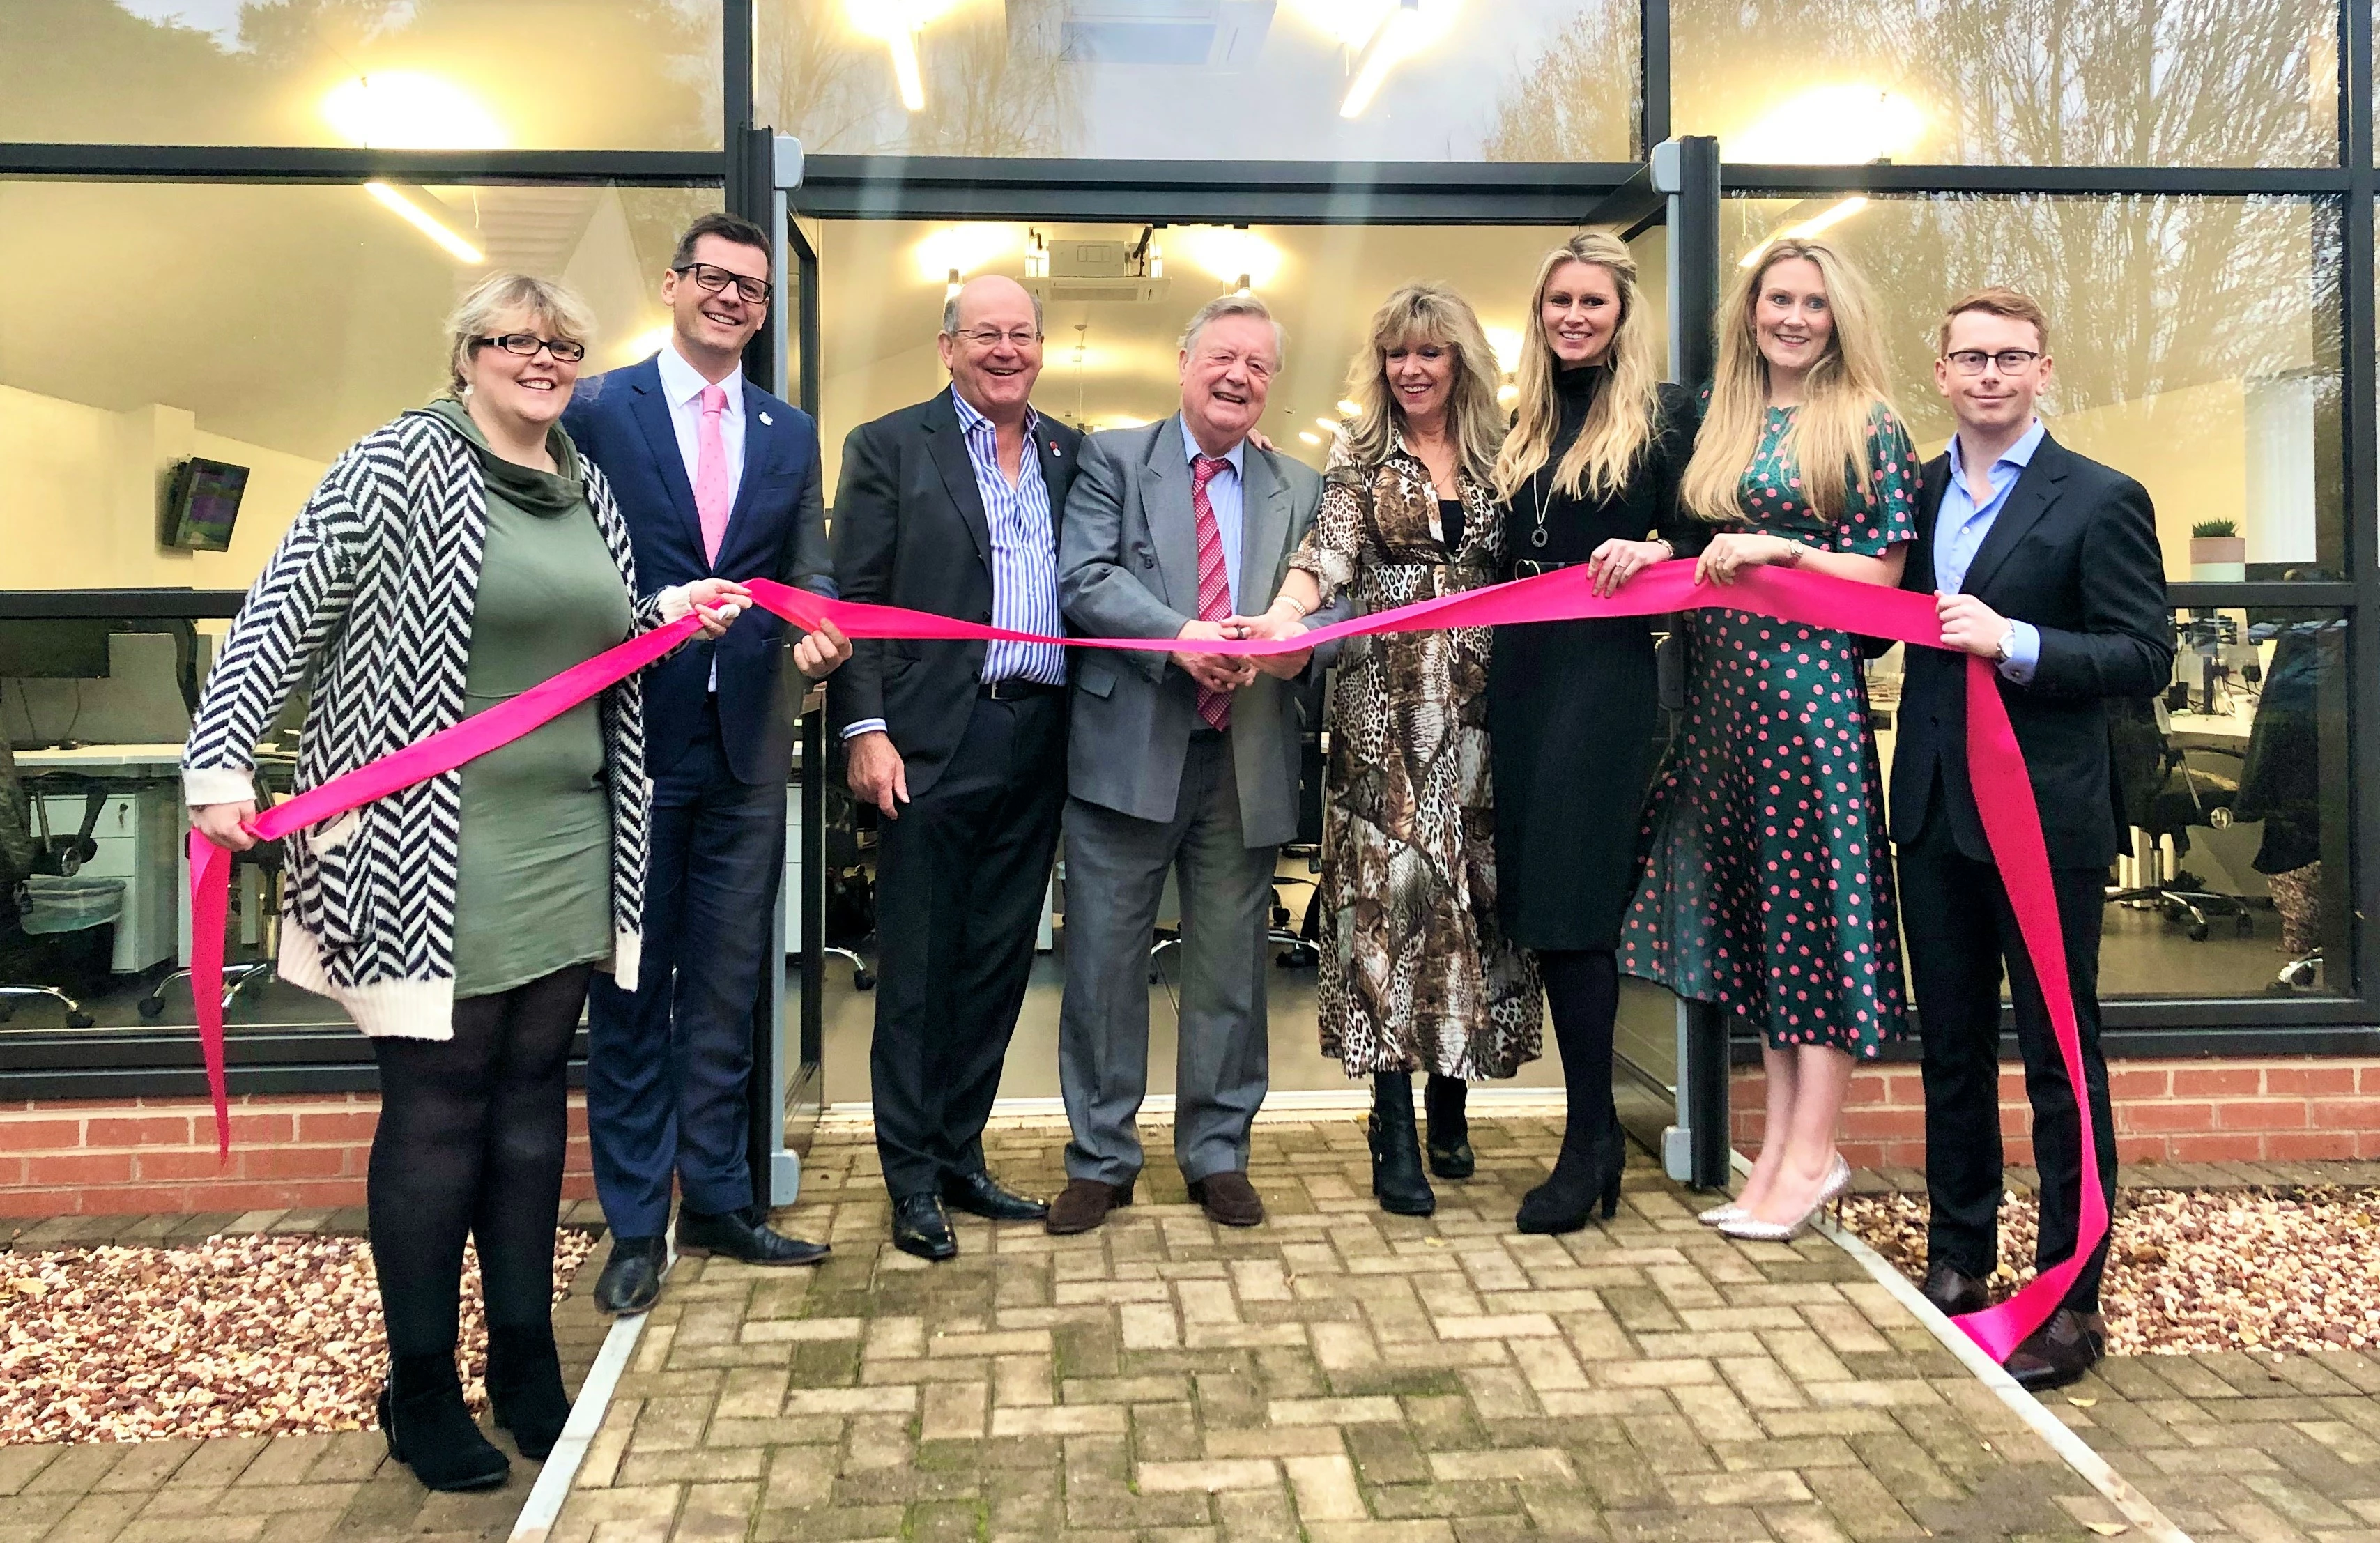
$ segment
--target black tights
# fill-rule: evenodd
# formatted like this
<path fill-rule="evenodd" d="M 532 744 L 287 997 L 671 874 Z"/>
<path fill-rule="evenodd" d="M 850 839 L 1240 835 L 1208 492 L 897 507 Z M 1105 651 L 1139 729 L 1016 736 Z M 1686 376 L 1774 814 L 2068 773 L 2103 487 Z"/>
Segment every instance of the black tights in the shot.
<path fill-rule="evenodd" d="M 514 990 L 455 1002 L 451 1040 L 374 1038 L 382 1101 L 367 1180 L 370 1234 L 392 1357 L 453 1355 L 457 1341 L 462 1257 L 467 1235 L 476 1241 L 490 1325 L 541 1325 L 550 1320 L 553 1252 L 565 1142 L 565 1067 L 592 969 L 583 964 L 554 972 Z"/>
<path fill-rule="evenodd" d="M 1540 951 L 1536 955 L 1561 1056 L 1567 1097 L 1567 1116 L 1561 1156 L 1573 1161 L 1594 1157 L 1599 1134 L 1613 1118 L 1612 1069 L 1619 979 L 1614 951 Z"/>

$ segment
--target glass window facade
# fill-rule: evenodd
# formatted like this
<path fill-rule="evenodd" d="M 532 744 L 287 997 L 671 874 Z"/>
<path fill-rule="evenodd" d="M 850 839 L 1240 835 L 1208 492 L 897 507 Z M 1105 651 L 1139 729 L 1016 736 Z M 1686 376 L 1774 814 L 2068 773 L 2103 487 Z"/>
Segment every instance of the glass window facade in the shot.
<path fill-rule="evenodd" d="M 2370 184 L 2341 130 L 2374 121 L 2368 67 L 2347 79 L 2338 45 L 2357 0 L 2023 0 L 1985 7 L 1925 0 L 0 0 L 0 627 L 56 620 L 186 698 L 237 598 L 332 456 L 439 385 L 443 314 L 478 274 L 516 267 L 569 280 L 599 312 L 592 369 L 638 358 L 662 338 L 655 283 L 675 231 L 702 209 L 770 214 L 722 128 L 732 113 L 802 140 L 812 172 L 792 199 L 806 259 L 786 279 L 793 390 L 820 414 L 830 491 L 851 428 L 943 387 L 932 338 L 953 273 L 1029 277 L 1049 304 L 1043 408 L 1094 430 L 1170 411 L 1180 324 L 1204 300 L 1245 283 L 1277 307 L 1291 337 L 1266 427 L 1285 451 L 1318 465 L 1365 320 L 1396 283 L 1442 278 L 1471 296 L 1509 365 L 1535 263 L 1573 219 L 1631 225 L 1658 325 L 1705 320 L 1669 278 L 1711 261 L 1724 282 L 1771 236 L 1820 225 L 1863 265 L 1882 306 L 1898 405 L 1928 456 L 1951 431 L 1931 375 L 1941 304 L 1987 281 L 2032 290 L 2054 318 L 2052 431 L 2143 481 L 2157 504 L 2179 653 L 2167 696 L 2127 727 L 2129 857 L 2111 872 L 2103 984 L 2116 1034 L 2368 1024 L 2378 989 L 2358 954 L 2380 832 L 2359 810 L 2380 719 L 2345 683 L 2380 594 L 2374 334 Z M 58 747 L 172 708 L 157 692 L 119 701 L 107 687 L 0 678 L 0 723 L 54 827 L 84 807 Z M 1724 196 L 1706 251 L 1664 225 L 1664 205 L 1615 191 L 1653 139 L 1716 136 Z M 251 468 L 231 549 L 193 553 L 159 543 L 160 476 L 191 456 Z M 95 1001 L 99 1033 L 136 1028 L 172 915 L 149 912 Z M 176 889 L 156 796 L 115 807 L 109 860 L 148 869 L 137 911 Z M 331 1022 L 336 1010 L 268 978 L 234 1005 L 235 1027 Z M 1631 1060 L 1665 1080 L 1666 1000 L 1631 1003 Z M 152 615 L 128 598 L 62 617 L 55 590 L 197 590 Z M 235 957 L 271 956 L 271 905 L 261 893 L 237 909 Z M 161 1022 L 188 1025 L 188 990 L 174 988 Z M 2204 545 L 2222 521 L 2244 550 Z"/>
<path fill-rule="evenodd" d="M 341 147 L 431 150 L 718 149 L 722 137 L 720 6 L 667 0 L 281 0 L 248 5 L 213 0 L 0 0 L 0 142 Z"/>
<path fill-rule="evenodd" d="M 818 153 L 1245 161 L 1621 161 L 1633 156 L 1638 27 L 1634 0 L 760 0 L 757 90 L 760 112 Z"/>
<path fill-rule="evenodd" d="M 2030 0 L 1980 6 L 1951 0 L 1671 0 L 1672 75 L 1679 129 L 1717 135 L 1730 162 L 1849 164 L 1875 162 L 1947 165 L 2308 166 L 2338 164 L 2339 14 L 2324 0 Z"/>

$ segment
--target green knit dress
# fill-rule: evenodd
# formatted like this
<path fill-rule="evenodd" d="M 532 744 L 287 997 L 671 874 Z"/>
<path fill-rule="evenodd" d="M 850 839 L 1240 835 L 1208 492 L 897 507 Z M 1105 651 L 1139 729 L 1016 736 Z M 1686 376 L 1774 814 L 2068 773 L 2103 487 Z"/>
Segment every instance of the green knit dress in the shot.
<path fill-rule="evenodd" d="M 455 956 L 457 999 L 506 991 L 571 966 L 605 960 L 614 948 L 610 892 L 612 819 L 599 696 L 462 768 Z M 476 451 L 486 480 L 489 514 L 481 577 L 475 602 L 466 680 L 466 716 L 476 715 L 624 640 L 632 632 L 631 598 L 589 511 L 577 447 L 557 425 L 549 435 L 555 473 L 521 467 L 494 454 L 460 403 L 449 400 L 425 408 L 463 433 Z"/>

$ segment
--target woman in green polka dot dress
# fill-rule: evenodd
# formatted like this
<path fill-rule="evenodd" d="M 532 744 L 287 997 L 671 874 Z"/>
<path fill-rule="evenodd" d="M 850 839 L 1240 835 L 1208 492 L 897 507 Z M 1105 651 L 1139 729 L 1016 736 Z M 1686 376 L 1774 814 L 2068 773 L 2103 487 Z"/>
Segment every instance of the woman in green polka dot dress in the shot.
<path fill-rule="evenodd" d="M 1767 1123 L 1759 1158 L 1739 1200 L 1703 1218 L 1733 1236 L 1777 1240 L 1795 1234 L 1849 1180 L 1834 1137 L 1852 1069 L 1905 1030 L 1904 993 L 1883 798 L 1858 644 L 1849 634 L 1708 608 L 1690 620 L 1688 711 L 1652 793 L 1642 837 L 1646 862 L 1622 933 L 1621 968 L 1749 1021 L 1764 1034 Z M 1726 299 L 1719 328 L 1718 368 L 1681 499 L 1697 516 L 1722 527 L 1697 562 L 1697 579 L 1727 585 L 1748 567 L 1772 564 L 1893 588 L 1913 531 L 1919 469 L 1909 436 L 1884 399 L 1884 363 L 1863 284 L 1840 255 L 1816 241 L 1778 241 Z"/>

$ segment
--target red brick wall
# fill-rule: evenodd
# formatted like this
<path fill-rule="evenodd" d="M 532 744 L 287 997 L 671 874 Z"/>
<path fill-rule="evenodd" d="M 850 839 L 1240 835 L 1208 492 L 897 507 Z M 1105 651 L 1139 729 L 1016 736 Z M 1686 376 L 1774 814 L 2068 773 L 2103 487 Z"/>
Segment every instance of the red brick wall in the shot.
<path fill-rule="evenodd" d="M 2380 1059 L 2306 1058 L 2214 1061 L 2118 1061 L 2109 1065 L 2120 1163 L 2380 1159 Z M 1854 1075 L 1843 1117 L 1841 1150 L 1853 1166 L 1924 1168 L 1923 1079 L 1915 1064 L 1863 1066 Z M 2004 1063 L 2000 1082 L 2000 1123 L 2010 1163 L 2031 1163 L 2030 1114 L 2020 1069 Z M 1758 1149 L 1764 1123 L 1764 1075 L 1754 1066 L 1737 1071 L 1731 1091 L 1734 1144 L 1747 1152 Z"/>
<path fill-rule="evenodd" d="M 232 1150 L 227 1161 L 218 1161 L 211 1107 L 205 1100 L 65 1100 L 0 1104 L 0 1217 L 40 1218 L 72 1214 L 193 1213 L 295 1208 L 337 1208 L 363 1205 L 368 1154 L 377 1118 L 376 1095 L 235 1098 L 231 1105 Z M 565 1197 L 588 1198 L 593 1194 L 582 1096 L 572 1095 Z"/>

